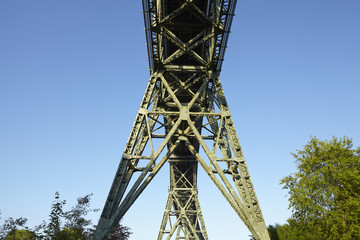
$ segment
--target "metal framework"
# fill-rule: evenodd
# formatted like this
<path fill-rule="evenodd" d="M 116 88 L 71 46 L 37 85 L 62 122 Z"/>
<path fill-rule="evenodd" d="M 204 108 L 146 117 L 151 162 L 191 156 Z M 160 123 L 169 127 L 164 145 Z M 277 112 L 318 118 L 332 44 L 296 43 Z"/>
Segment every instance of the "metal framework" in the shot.
<path fill-rule="evenodd" d="M 157 240 L 174 239 L 205 240 L 209 239 L 198 200 L 197 187 L 197 173 L 199 164 L 208 175 L 234 210 L 256 239 L 266 240 L 270 239 L 250 177 L 225 96 L 219 78 L 224 55 L 237 0 L 143 0 L 144 19 L 151 76 L 124 151 L 95 233 L 95 240 L 103 240 L 123 216 L 167 161 L 170 165 L 170 190 Z M 204 151 L 205 158 L 199 154 L 200 148 Z"/>

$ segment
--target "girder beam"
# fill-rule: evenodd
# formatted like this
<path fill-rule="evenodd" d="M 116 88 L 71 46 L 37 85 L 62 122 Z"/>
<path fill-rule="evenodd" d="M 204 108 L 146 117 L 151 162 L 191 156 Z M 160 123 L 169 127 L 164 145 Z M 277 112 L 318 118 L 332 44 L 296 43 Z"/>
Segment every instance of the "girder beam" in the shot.
<path fill-rule="evenodd" d="M 145 27 L 151 76 L 129 137 L 95 233 L 95 240 L 103 240 L 124 215 L 160 170 L 167 161 L 170 165 L 170 186 L 169 195 L 159 233 L 158 239 L 187 239 L 208 240 L 208 237 L 198 198 L 197 187 L 197 178 L 198 164 L 205 171 L 239 217 L 257 240 L 270 240 L 265 224 L 230 112 L 219 78 L 223 59 L 237 0 L 143 0 Z M 204 152 L 206 159 L 199 154 L 201 148 Z"/>

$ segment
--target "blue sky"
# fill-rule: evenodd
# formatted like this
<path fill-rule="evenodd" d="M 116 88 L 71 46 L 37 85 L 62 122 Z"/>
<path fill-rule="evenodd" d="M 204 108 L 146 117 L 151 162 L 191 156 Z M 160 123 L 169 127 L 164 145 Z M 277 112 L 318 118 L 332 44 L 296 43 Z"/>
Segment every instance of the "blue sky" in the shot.
<path fill-rule="evenodd" d="M 1 0 L 0 5 L 0 208 L 3 217 L 28 217 L 30 225 L 40 224 L 41 220 L 47 220 L 55 190 L 72 205 L 77 197 L 93 192 L 93 208 L 102 208 L 131 128 L 149 77 L 141 1 L 108 0 L 104 1 L 66 0 Z M 327 139 L 346 135 L 353 138 L 355 146 L 360 146 L 360 93 L 360 2 L 356 0 L 239 0 L 221 75 L 221 79 L 254 185 L 267 224 L 284 223 L 290 215 L 286 193 L 279 185 L 280 179 L 296 170 L 290 153 L 302 147 L 312 136 Z M 164 168 L 125 216 L 123 223 L 133 229 L 131 240 L 156 239 L 168 192 L 168 169 Z M 199 197 L 210 239 L 248 239 L 248 232 L 207 176 L 199 169 Z M 91 216 L 97 223 L 98 213 Z"/>

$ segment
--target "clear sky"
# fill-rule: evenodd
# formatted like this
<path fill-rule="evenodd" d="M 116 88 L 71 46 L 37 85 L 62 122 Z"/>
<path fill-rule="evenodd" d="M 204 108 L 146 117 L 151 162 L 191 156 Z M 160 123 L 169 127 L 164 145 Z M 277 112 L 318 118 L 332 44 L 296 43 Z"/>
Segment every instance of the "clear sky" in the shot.
<path fill-rule="evenodd" d="M 55 190 L 72 205 L 77 197 L 93 193 L 92 207 L 102 209 L 149 78 L 141 1 L 109 0 L 0 0 L 0 209 L 3 219 L 9 217 L 28 217 L 30 227 L 47 220 Z M 237 7 L 221 76 L 224 89 L 260 204 L 267 224 L 284 223 L 290 215 L 286 193 L 279 184 L 280 179 L 296 170 L 291 153 L 301 148 L 313 135 L 325 140 L 346 135 L 353 138 L 355 146 L 360 146 L 360 30 L 360 0 L 238 0 Z M 168 192 L 168 169 L 164 168 L 148 187 L 124 218 L 123 223 L 131 228 L 134 233 L 130 240 L 156 239 Z M 199 189 L 200 201 L 210 239 L 248 239 L 249 233 L 207 176 L 200 169 Z M 92 216 L 95 224 L 99 216 L 98 212 Z"/>

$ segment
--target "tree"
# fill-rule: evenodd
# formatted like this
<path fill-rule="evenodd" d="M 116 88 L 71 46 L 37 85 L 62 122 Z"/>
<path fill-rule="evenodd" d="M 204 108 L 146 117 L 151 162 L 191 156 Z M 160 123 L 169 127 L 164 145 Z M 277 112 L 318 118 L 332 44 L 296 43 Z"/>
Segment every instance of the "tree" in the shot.
<path fill-rule="evenodd" d="M 91 233 L 89 226 L 91 225 L 91 220 L 86 219 L 86 215 L 90 212 L 96 212 L 99 210 L 97 209 L 90 209 L 90 202 L 92 194 L 89 194 L 83 197 L 79 197 L 77 200 L 77 204 L 68 211 L 64 213 L 64 218 L 66 219 L 65 224 L 65 229 L 67 229 L 72 233 L 77 235 L 77 239 L 88 239 Z"/>
<path fill-rule="evenodd" d="M 56 192 L 55 195 L 55 199 L 52 205 L 51 210 L 49 217 L 50 222 L 49 223 L 44 230 L 44 231 L 51 239 L 56 237 L 59 233 L 61 230 L 61 218 L 62 218 L 64 214 L 63 207 L 66 203 L 66 200 L 60 200 L 60 196 L 58 192 Z"/>
<path fill-rule="evenodd" d="M 130 236 L 132 233 L 128 227 L 124 226 L 119 223 L 117 223 L 114 228 L 110 234 L 107 238 L 107 240 L 127 240 Z"/>
<path fill-rule="evenodd" d="M 26 231 L 28 229 L 25 227 L 27 220 L 26 218 L 20 218 L 14 219 L 10 217 L 11 218 L 6 219 L 4 223 L 0 228 L 0 239 L 9 239 L 6 237 L 12 237 L 15 235 L 16 235 L 18 229 L 21 228 L 25 228 Z"/>
<path fill-rule="evenodd" d="M 273 240 L 280 240 L 278 236 L 278 235 L 277 231 L 280 226 L 279 224 L 274 224 L 276 225 L 269 225 L 267 228 L 269 235 L 270 239 Z M 251 240 L 255 240 L 255 238 L 251 235 L 249 235 L 250 239 Z"/>
<path fill-rule="evenodd" d="M 77 204 L 68 211 L 63 210 L 66 203 L 66 201 L 60 199 L 60 195 L 57 191 L 55 194 L 55 199 L 51 206 L 51 211 L 49 215 L 49 223 L 44 221 L 32 230 L 25 226 L 27 219 L 25 218 L 20 218 L 16 219 L 10 218 L 6 219 L 4 223 L 0 228 L 0 240 L 90 240 L 95 230 L 90 220 L 85 217 L 90 212 L 95 212 L 99 210 L 95 209 L 90 209 L 90 202 L 92 194 L 89 194 L 83 197 L 79 197 L 77 200 Z M 127 240 L 132 233 L 131 233 L 129 228 L 118 223 L 109 236 L 108 240 Z M 1 218 L 1 211 L 0 213 L 0 220 Z"/>
<path fill-rule="evenodd" d="M 2 239 L 7 240 L 34 240 L 36 236 L 35 233 L 29 230 L 25 229 L 12 229 L 6 236 L 6 237 Z"/>
<path fill-rule="evenodd" d="M 92 194 L 89 194 L 83 197 L 79 197 L 77 200 L 77 204 L 68 211 L 64 211 L 64 206 L 66 205 L 66 201 L 60 199 L 60 195 L 57 191 L 55 194 L 55 199 L 51 206 L 51 211 L 49 217 L 49 223 L 43 222 L 32 230 L 25 226 L 27 221 L 27 218 L 19 218 L 15 219 L 11 218 L 6 219 L 4 223 L 0 228 L 0 240 L 88 240 L 92 239 L 92 235 L 95 231 L 95 226 L 91 225 L 91 220 L 87 219 L 86 216 L 89 212 L 95 212 L 99 209 L 90 209 L 90 202 Z M 118 223 L 113 230 L 107 240 L 127 240 L 132 233 L 129 228 Z M 0 213 L 0 220 L 1 218 L 1 211 Z"/>
<path fill-rule="evenodd" d="M 83 197 L 79 197 L 77 200 L 77 204 L 68 211 L 64 211 L 63 208 L 66 203 L 66 200 L 60 200 L 60 196 L 57 191 L 55 194 L 55 200 L 52 205 L 51 210 L 52 208 L 49 218 L 50 222 L 46 226 L 44 229 L 45 234 L 41 237 L 44 239 L 59 240 L 85 240 L 91 238 L 91 220 L 86 219 L 86 215 L 90 212 L 95 212 L 99 210 L 95 209 L 90 209 L 90 203 L 92 194 L 89 194 Z M 41 226 L 37 227 L 41 229 Z"/>
<path fill-rule="evenodd" d="M 293 235 L 298 234 L 298 238 L 293 239 L 301 239 L 304 234 L 308 234 L 305 239 L 309 240 L 313 239 L 320 240 L 324 239 L 335 240 L 360 239 L 360 148 L 354 149 L 352 139 L 345 137 L 338 139 L 334 137 L 329 141 L 322 141 L 313 136 L 310 141 L 305 145 L 303 150 L 297 150 L 296 153 L 292 153 L 298 168 L 298 172 L 290 175 L 281 180 L 284 189 L 288 189 L 290 206 L 293 212 L 292 217 L 283 228 L 283 232 L 278 236 L 282 239 L 281 235 L 291 230 Z"/>
<path fill-rule="evenodd" d="M 267 229 L 271 240 L 279 240 L 279 239 L 277 231 L 280 225 L 279 224 L 275 224 L 275 226 L 271 225 L 268 226 Z"/>
<path fill-rule="evenodd" d="M 283 225 L 277 225 L 276 228 L 276 233 L 279 240 L 309 240 L 313 239 L 312 237 L 311 230 L 307 228 L 310 227 L 306 224 L 298 222 L 291 218 L 286 221 L 288 222 Z M 275 240 L 272 237 L 271 240 Z"/>

